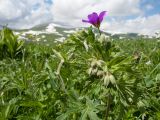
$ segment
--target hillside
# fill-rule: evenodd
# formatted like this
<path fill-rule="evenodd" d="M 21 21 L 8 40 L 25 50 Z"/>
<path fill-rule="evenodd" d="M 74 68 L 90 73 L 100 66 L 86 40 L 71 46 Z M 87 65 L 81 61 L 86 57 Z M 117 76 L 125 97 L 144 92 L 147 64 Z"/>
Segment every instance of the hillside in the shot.
<path fill-rule="evenodd" d="M 14 30 L 15 32 L 15 34 L 19 35 L 21 39 L 24 39 L 28 41 L 35 41 L 44 43 L 47 42 L 58 42 L 56 41 L 62 42 L 68 35 L 69 37 L 69 34 L 73 33 L 79 29 L 75 28 L 66 28 L 56 24 L 52 23 L 48 24 L 44 24 L 36 26 L 30 29 L 18 30 Z"/>
<path fill-rule="evenodd" d="M 58 24 L 52 23 L 48 23 L 50 24 L 43 24 L 32 27 L 34 28 L 28 29 L 18 30 L 14 30 L 15 34 L 20 36 L 18 37 L 21 39 L 23 39 L 27 41 L 31 41 L 40 43 L 63 42 L 65 38 L 69 36 L 70 34 L 74 33 L 79 30 L 84 28 L 70 28 L 66 26 L 63 26 Z M 120 39 L 132 39 L 132 40 L 145 38 L 146 39 L 150 39 L 150 36 L 140 35 L 136 33 L 129 33 L 117 34 L 113 34 L 102 31 L 104 32 L 102 33 L 117 40 Z M 97 34 L 99 32 L 94 29 Z M 2 27 L 1 25 L 0 27 Z"/>

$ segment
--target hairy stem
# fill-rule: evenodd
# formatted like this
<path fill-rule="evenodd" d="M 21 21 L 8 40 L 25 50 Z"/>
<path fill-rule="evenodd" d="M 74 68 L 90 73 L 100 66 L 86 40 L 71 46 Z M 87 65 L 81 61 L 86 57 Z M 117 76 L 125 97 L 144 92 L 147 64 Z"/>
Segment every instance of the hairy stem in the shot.
<path fill-rule="evenodd" d="M 63 65 L 64 61 L 64 59 L 60 53 L 55 50 L 52 51 L 60 58 L 60 62 L 57 69 L 56 73 L 60 80 L 62 88 L 65 93 L 67 93 L 67 90 L 66 92 L 64 81 L 60 73 L 62 65 Z"/>
<path fill-rule="evenodd" d="M 98 31 L 101 37 L 101 32 L 99 27 L 98 30 Z"/>
<path fill-rule="evenodd" d="M 107 103 L 106 111 L 105 120 L 109 120 L 108 119 L 110 109 L 111 99 L 111 93 L 109 92 Z"/>
<path fill-rule="evenodd" d="M 61 82 L 62 89 L 66 92 L 67 92 L 65 88 L 64 80 L 63 79 L 60 73 L 61 68 L 64 62 L 64 60 L 61 60 L 61 61 L 58 66 L 57 71 L 58 72 L 56 72 Z"/>

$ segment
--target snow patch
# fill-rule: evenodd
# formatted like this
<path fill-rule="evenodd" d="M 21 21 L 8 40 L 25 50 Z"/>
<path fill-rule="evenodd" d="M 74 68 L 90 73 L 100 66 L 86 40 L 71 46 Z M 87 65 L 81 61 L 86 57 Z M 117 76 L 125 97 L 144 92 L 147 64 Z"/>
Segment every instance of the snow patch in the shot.
<path fill-rule="evenodd" d="M 72 34 L 70 33 L 75 33 L 77 31 L 71 30 L 67 30 L 69 31 L 62 31 L 65 33 Z"/>
<path fill-rule="evenodd" d="M 59 38 L 55 39 L 57 41 L 62 42 L 67 38 L 64 37 Z"/>

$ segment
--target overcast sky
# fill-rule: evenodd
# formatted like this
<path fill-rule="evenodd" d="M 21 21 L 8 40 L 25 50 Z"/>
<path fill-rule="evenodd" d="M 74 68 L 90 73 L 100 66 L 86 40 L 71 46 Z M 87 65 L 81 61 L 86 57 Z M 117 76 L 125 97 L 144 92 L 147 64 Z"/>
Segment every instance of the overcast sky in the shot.
<path fill-rule="evenodd" d="M 0 25 L 4 25 L 9 24 L 7 26 L 21 29 L 25 28 L 29 28 L 39 24 L 54 22 L 62 25 L 66 25 L 70 27 L 80 27 L 89 26 L 88 24 L 82 23 L 82 19 L 87 19 L 87 15 L 93 12 L 108 11 L 107 15 L 104 20 L 101 28 L 105 31 L 116 33 L 123 32 L 121 33 L 131 32 L 135 32 L 143 34 L 154 34 L 155 32 L 160 30 L 160 0 L 0 0 Z"/>

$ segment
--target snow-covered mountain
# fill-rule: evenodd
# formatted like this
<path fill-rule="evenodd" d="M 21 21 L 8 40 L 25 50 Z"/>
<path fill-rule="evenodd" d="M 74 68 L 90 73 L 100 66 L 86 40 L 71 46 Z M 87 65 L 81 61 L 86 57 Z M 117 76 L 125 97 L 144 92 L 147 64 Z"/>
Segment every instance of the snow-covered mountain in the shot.
<path fill-rule="evenodd" d="M 30 41 L 46 42 L 48 41 L 51 42 L 58 42 L 56 41 L 62 42 L 66 37 L 75 32 L 79 30 L 81 28 L 77 29 L 79 28 L 68 28 L 57 24 L 51 23 L 49 24 L 45 24 L 36 26 L 30 29 L 22 30 L 15 30 L 15 34 L 19 35 L 21 39 L 24 39 Z"/>
<path fill-rule="evenodd" d="M 46 24 L 38 25 L 30 29 L 18 30 L 14 30 L 15 34 L 19 35 L 19 38 L 22 39 L 27 40 L 25 41 L 30 41 L 46 43 L 50 42 L 54 43 L 55 42 L 63 42 L 70 34 L 74 33 L 79 30 L 83 28 L 68 28 L 67 26 L 63 26 L 58 24 L 52 23 L 48 23 L 50 24 Z M 134 33 L 115 34 L 109 34 L 111 33 L 102 32 L 113 39 L 132 39 L 147 38 L 147 39 L 150 37 L 142 35 L 141 35 Z M 0 26 L 0 27 L 4 27 L 2 26 Z"/>

